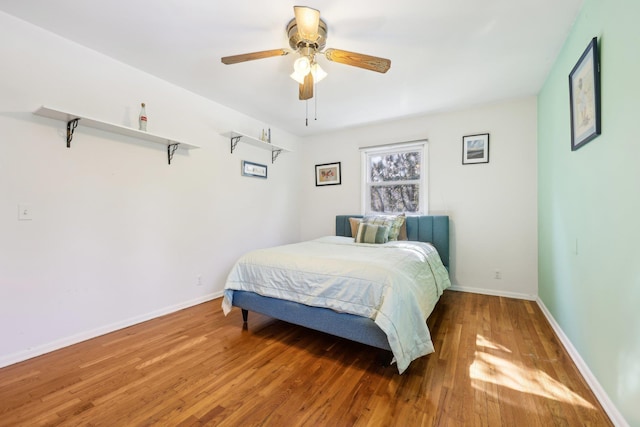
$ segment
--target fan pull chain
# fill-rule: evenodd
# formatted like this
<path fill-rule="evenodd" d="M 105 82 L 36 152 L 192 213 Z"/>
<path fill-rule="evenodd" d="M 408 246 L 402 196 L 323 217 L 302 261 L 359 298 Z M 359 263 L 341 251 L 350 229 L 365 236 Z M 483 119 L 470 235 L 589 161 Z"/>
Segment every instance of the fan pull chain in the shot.
<path fill-rule="evenodd" d="M 305 100 L 305 111 L 306 109 L 305 116 L 305 126 L 309 127 L 308 126 L 308 100 Z"/>
<path fill-rule="evenodd" d="M 314 82 L 314 120 L 317 121 L 317 93 L 315 81 Z"/>

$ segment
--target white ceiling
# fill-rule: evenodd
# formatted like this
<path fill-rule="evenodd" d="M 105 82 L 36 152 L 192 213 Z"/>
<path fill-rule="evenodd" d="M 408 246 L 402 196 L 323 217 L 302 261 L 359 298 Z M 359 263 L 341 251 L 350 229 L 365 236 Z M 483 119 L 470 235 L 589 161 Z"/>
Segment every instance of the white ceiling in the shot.
<path fill-rule="evenodd" d="M 102 0 L 0 0 L 0 10 L 48 30 L 262 121 L 271 126 L 302 136 L 371 123 L 444 111 L 538 93 L 582 4 L 582 0 L 312 0 L 298 4 L 319 9 L 328 27 L 327 46 L 391 59 L 391 70 L 383 74 L 331 62 L 320 56 L 318 62 L 330 75 L 316 86 L 316 101 L 309 101 L 309 126 L 305 126 L 305 101 L 298 101 L 298 84 L 289 78 L 296 55 L 270 58 L 226 66 L 219 61 L 222 56 L 289 47 L 284 28 L 293 16 L 293 3 L 281 0 Z M 318 120 L 313 120 L 315 106 Z"/>

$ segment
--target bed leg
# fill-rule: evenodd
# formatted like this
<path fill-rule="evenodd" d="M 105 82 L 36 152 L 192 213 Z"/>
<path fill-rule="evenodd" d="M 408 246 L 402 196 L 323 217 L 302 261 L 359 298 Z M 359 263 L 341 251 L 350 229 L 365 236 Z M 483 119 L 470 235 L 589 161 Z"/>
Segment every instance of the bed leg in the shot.
<path fill-rule="evenodd" d="M 386 368 L 387 367 L 391 366 L 393 361 L 393 357 L 394 357 L 392 352 L 388 350 L 382 350 L 378 353 L 377 358 L 377 362 L 381 366 Z"/>
<path fill-rule="evenodd" d="M 248 319 L 248 310 L 244 309 L 241 309 L 242 313 L 243 321 L 245 323 L 247 323 Z"/>

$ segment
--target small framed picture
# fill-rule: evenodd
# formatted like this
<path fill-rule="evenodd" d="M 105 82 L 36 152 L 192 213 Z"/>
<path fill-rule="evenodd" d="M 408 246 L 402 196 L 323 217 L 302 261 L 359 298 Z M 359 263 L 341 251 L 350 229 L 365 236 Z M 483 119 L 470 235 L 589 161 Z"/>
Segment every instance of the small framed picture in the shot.
<path fill-rule="evenodd" d="M 569 75 L 571 123 L 571 148 L 573 152 L 601 134 L 601 109 L 600 86 L 600 75 L 597 44 L 597 38 L 594 36 Z"/>
<path fill-rule="evenodd" d="M 267 165 L 259 164 L 242 160 L 242 175 L 245 176 L 262 178 L 267 179 Z"/>
<path fill-rule="evenodd" d="M 462 142 L 463 145 L 462 150 L 462 165 L 466 164 L 489 163 L 489 133 L 486 134 L 481 134 L 464 136 Z"/>
<path fill-rule="evenodd" d="M 315 166 L 316 186 L 335 185 L 341 184 L 341 162 L 336 162 L 334 163 L 320 164 Z"/>

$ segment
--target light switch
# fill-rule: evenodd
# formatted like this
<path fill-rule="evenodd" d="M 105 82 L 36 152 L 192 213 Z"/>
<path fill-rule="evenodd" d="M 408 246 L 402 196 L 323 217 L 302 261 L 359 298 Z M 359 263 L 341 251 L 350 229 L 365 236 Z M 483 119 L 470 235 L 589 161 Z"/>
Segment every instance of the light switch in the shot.
<path fill-rule="evenodd" d="M 27 204 L 19 204 L 18 207 L 18 220 L 32 220 L 32 210 L 31 205 Z"/>

